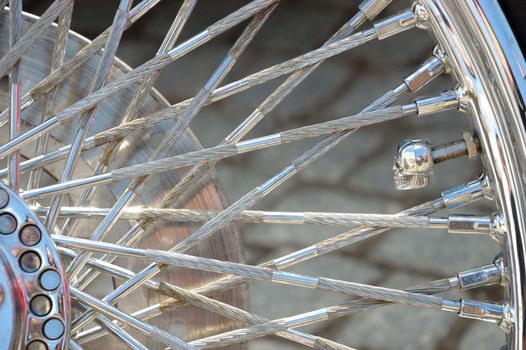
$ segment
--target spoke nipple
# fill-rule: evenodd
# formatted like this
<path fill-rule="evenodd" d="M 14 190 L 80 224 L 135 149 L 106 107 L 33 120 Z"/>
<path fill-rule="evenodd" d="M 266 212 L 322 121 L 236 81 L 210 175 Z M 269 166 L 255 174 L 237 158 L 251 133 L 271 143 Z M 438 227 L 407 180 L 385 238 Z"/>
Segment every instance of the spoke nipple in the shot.
<path fill-rule="evenodd" d="M 466 89 L 462 86 L 458 86 L 455 90 L 459 103 L 458 110 L 462 112 L 468 112 L 470 109 L 470 104 L 471 98 L 467 89 Z"/>
<path fill-rule="evenodd" d="M 450 73 L 451 71 L 451 63 L 449 58 L 443 50 L 442 50 L 438 45 L 433 48 L 432 55 L 437 58 L 441 61 L 443 66 L 444 66 L 444 72 L 446 73 Z"/>
<path fill-rule="evenodd" d="M 409 10 L 405 10 L 397 14 L 382 20 L 373 23 L 373 27 L 378 39 L 381 40 L 385 39 L 409 29 L 415 27 L 417 20 L 413 11 Z"/>
<path fill-rule="evenodd" d="M 445 191 L 441 195 L 444 205 L 447 209 L 451 209 L 466 205 L 482 198 L 493 200 L 493 194 L 487 177 L 483 172 L 477 180 L 472 181 L 455 187 Z"/>
<path fill-rule="evenodd" d="M 429 97 L 418 97 L 414 99 L 414 104 L 416 104 L 417 110 L 417 115 L 420 117 L 434 114 L 446 111 L 452 109 L 459 109 L 461 105 L 460 97 L 457 90 L 448 90 L 438 95 L 436 95 Z"/>
<path fill-rule="evenodd" d="M 498 213 L 494 213 L 491 218 L 490 235 L 493 239 L 502 244 L 504 242 L 506 234 L 506 225 L 505 220 L 502 215 Z"/>
<path fill-rule="evenodd" d="M 502 328 L 506 330 L 508 326 L 511 326 L 511 311 L 509 306 L 507 303 L 497 304 L 472 300 L 466 300 L 464 298 L 461 302 L 461 306 L 459 314 L 460 317 L 469 318 L 499 324 Z"/>
<path fill-rule="evenodd" d="M 483 194 L 486 199 L 492 201 L 496 198 L 495 197 L 490 178 L 488 177 L 486 173 L 482 172 L 479 177 L 479 181 L 481 185 Z"/>
<path fill-rule="evenodd" d="M 511 332 L 513 327 L 513 312 L 511 307 L 508 301 L 506 301 L 502 303 L 502 319 L 499 324 L 500 327 L 507 333 Z"/>
<path fill-rule="evenodd" d="M 429 15 L 426 9 L 420 2 L 421 1 L 417 1 L 412 5 L 412 10 L 416 20 L 416 24 L 417 28 L 425 30 L 427 30 L 430 28 Z"/>
<path fill-rule="evenodd" d="M 430 82 L 436 77 L 446 71 L 446 67 L 442 60 L 442 59 L 433 54 L 427 60 L 403 80 L 403 82 L 406 86 L 409 91 L 413 93 L 417 91 Z"/>
<path fill-rule="evenodd" d="M 494 214 L 490 216 L 464 215 L 449 215 L 446 219 L 448 232 L 455 234 L 487 234 L 493 239 L 502 244 L 504 242 L 506 234 L 506 226 L 505 221 L 500 214 Z M 440 218 L 430 218 L 430 227 L 438 228 L 442 228 L 443 226 L 440 221 Z"/>
<path fill-rule="evenodd" d="M 458 140 L 442 145 L 433 147 L 427 140 L 418 138 L 405 140 L 398 146 L 397 155 L 395 156 L 393 169 L 395 185 L 398 190 L 405 190 L 421 188 L 426 186 L 429 182 L 433 173 L 432 168 L 435 164 L 466 155 L 472 158 L 478 154 L 478 140 L 470 134 L 466 132 L 462 139 Z"/>
<path fill-rule="evenodd" d="M 500 284 L 504 286 L 508 284 L 508 270 L 505 265 L 504 259 L 502 253 L 499 253 L 495 258 L 493 262 L 493 263 L 499 271 L 499 272 L 501 276 Z"/>
<path fill-rule="evenodd" d="M 498 266 L 494 263 L 465 271 L 461 272 L 457 274 L 460 289 L 467 290 L 491 285 L 500 284 L 502 280 L 502 275 L 500 270 Z"/>

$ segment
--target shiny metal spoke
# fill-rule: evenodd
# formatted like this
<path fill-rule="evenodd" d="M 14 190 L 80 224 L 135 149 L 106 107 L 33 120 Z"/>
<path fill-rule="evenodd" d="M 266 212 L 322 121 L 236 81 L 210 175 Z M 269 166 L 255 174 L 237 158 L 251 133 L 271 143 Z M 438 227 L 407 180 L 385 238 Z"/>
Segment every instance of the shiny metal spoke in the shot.
<path fill-rule="evenodd" d="M 287 272 L 273 270 L 268 268 L 198 257 L 161 250 L 124 247 L 108 243 L 54 235 L 55 242 L 61 245 L 97 252 L 108 252 L 118 255 L 153 261 L 159 264 L 167 264 L 219 273 L 233 274 L 253 279 L 291 285 L 304 288 L 312 288 L 355 296 L 380 300 L 386 302 L 395 303 L 459 313 L 462 311 L 462 302 L 455 301 L 434 296 L 427 295 L 381 287 L 320 277 L 315 277 Z M 158 272 L 158 266 L 153 264 L 138 273 L 115 291 L 130 281 L 134 279 L 143 283 Z M 500 322 L 503 317 L 503 311 L 497 312 L 499 307 L 495 306 L 495 314 L 484 315 L 481 319 L 490 322 Z M 113 292 L 111 298 L 107 296 L 102 300 L 110 300 L 115 303 L 117 293 Z M 130 290 L 125 286 L 126 292 Z"/>
<path fill-rule="evenodd" d="M 146 76 L 160 69 L 216 36 L 237 24 L 247 17 L 268 6 L 271 0 L 257 0 L 242 9 L 213 25 L 203 32 L 188 40 L 164 54 L 154 58 L 112 82 L 57 114 L 46 122 L 0 147 L 0 157 L 4 157 L 10 153 L 15 151 L 44 133 L 73 118 L 124 88 L 140 80 Z M 378 38 L 378 27 L 357 33 L 334 43 L 274 66 L 267 68 L 240 81 L 242 85 L 251 87 L 308 66 Z M 391 34 L 397 34 L 402 31 L 413 28 L 416 22 L 411 10 L 395 16 L 399 24 Z M 230 89 L 236 90 L 238 88 L 230 85 Z M 397 19 L 400 15 L 404 19 Z"/>
<path fill-rule="evenodd" d="M 0 59 L 0 77 L 5 76 L 20 60 L 23 55 L 40 36 L 44 34 L 45 30 L 60 14 L 63 11 L 69 6 L 72 0 L 55 0 L 50 6 L 42 15 L 31 27 L 29 30 L 20 37 L 5 56 Z M 10 5 L 17 5 L 10 1 Z"/>
<path fill-rule="evenodd" d="M 10 72 L 9 79 L 9 96 L 10 132 L 10 139 L 16 138 L 20 132 L 20 98 L 21 90 L 20 67 L 20 61 L 17 61 L 13 66 Z M 22 13 L 22 0 L 9 0 L 10 13 L 10 20 L 9 33 L 10 49 L 12 50 L 19 40 L 22 35 L 23 26 Z M 9 175 L 8 180 L 9 186 L 18 193 L 20 185 L 19 167 L 20 159 L 20 153 L 17 151 L 8 158 L 8 167 Z"/>
<path fill-rule="evenodd" d="M 184 349 L 188 350 L 196 348 L 176 337 L 156 327 L 150 325 L 138 320 L 131 316 L 103 302 L 102 301 L 72 287 L 71 292 L 73 297 L 95 309 L 111 317 L 113 317 L 123 322 L 136 329 L 155 340 L 166 345 L 167 346 L 174 349 Z"/>
<path fill-rule="evenodd" d="M 500 211 L 502 202 L 482 214 L 459 214 L 450 210 L 484 199 L 493 201 L 503 186 L 487 168 L 481 178 L 443 192 L 441 196 L 395 214 L 338 209 L 334 212 L 322 209 L 301 208 L 258 210 L 268 196 L 286 188 L 284 184 L 325 156 L 360 128 L 370 128 L 399 119 L 409 122 L 448 111 L 472 114 L 472 97 L 457 73 L 456 62 L 451 61 L 439 36 L 432 54 L 404 78 L 362 110 L 324 121 L 315 121 L 249 136 L 326 60 L 373 42 L 387 39 L 409 30 L 428 30 L 432 24 L 425 6 L 419 2 L 394 15 L 380 16 L 392 0 L 363 0 L 358 9 L 322 46 L 227 81 L 239 60 L 279 5 L 280 0 L 253 0 L 182 41 L 180 37 L 199 1 L 183 0 L 154 56 L 133 69 L 118 62 L 117 53 L 124 34 L 132 25 L 152 10 L 161 0 L 143 0 L 133 6 L 133 0 L 120 0 L 111 26 L 90 42 L 70 33 L 75 0 L 54 0 L 40 18 L 34 18 L 23 32 L 22 0 L 0 0 L 0 7 L 9 4 L 9 49 L 0 60 L 0 77 L 9 74 L 9 104 L 0 114 L 0 127 L 9 126 L 9 137 L 0 147 L 0 158 L 8 161 L 0 176 L 16 194 L 4 187 L 7 198 L 26 201 L 28 209 L 45 223 L 36 233 L 25 228 L 37 223 L 37 217 L 24 223 L 18 236 L 25 248 L 48 233 L 62 259 L 55 273 L 71 295 L 71 310 L 52 309 L 49 316 L 57 319 L 65 347 L 82 350 L 108 334 L 108 340 L 133 349 L 148 350 L 150 341 L 167 348 L 188 349 L 228 347 L 268 336 L 276 336 L 311 349 L 354 349 L 299 328 L 395 304 L 448 312 L 467 318 L 498 324 L 507 333 L 514 321 L 512 294 L 500 301 L 481 301 L 464 298 L 465 290 L 511 283 L 505 248 L 509 242 L 508 221 L 511 217 Z M 477 234 L 492 237 L 504 251 L 490 263 L 450 275 L 445 278 L 401 289 L 320 276 L 310 270 L 298 274 L 287 269 L 379 236 L 397 229 L 418 229 L 424 236 L 434 229 L 453 234 Z M 266 225 L 259 228 L 270 230 L 276 225 L 309 225 L 342 227 L 345 231 L 282 251 L 272 258 L 250 264 L 227 254 L 219 258 L 202 252 L 224 232 L 235 233 L 230 224 Z M 154 87 L 164 68 L 228 32 L 238 30 L 235 40 L 196 93 L 171 105 L 163 102 L 153 110 L 151 100 L 162 101 Z M 280 284 L 347 296 L 345 303 L 290 312 L 270 318 L 243 309 L 240 303 L 223 301 L 225 293 L 254 281 L 269 288 Z M 221 202 L 222 193 L 215 190 L 215 168 L 223 159 L 248 156 L 267 148 L 278 152 L 289 144 L 300 146 L 302 141 L 312 141 L 295 157 L 289 158 L 267 178 L 229 204 Z M 190 126 L 205 107 L 279 78 L 274 88 L 255 103 L 219 144 L 206 147 L 181 145 L 193 136 Z M 170 320 L 188 307 L 233 323 L 186 338 L 158 327 L 156 321 Z M 427 164 L 465 155 L 472 159 L 484 153 L 485 135 L 465 131 L 453 156 L 443 147 L 440 159 L 435 160 L 430 142 Z M 34 45 L 49 38 L 52 32 L 44 74 L 26 85 L 23 58 Z M 451 89 L 421 97 L 418 92 L 441 75 L 452 72 L 453 82 L 445 82 Z M 62 95 L 85 65 L 94 71 L 82 81 L 83 91 L 65 99 Z M 194 200 L 206 182 L 222 204 L 209 206 Z M 52 336 L 42 324 L 42 334 L 29 334 L 24 341 L 52 347 Z M 165 273 L 174 270 L 210 277 L 189 284 Z M 405 174 L 395 159 L 395 180 L 431 176 L 431 171 Z M 110 119 L 104 116 L 105 104 L 122 98 Z M 140 148 L 141 155 L 129 154 L 130 143 L 137 138 L 150 145 L 130 145 Z M 172 237 L 176 230 L 164 231 L 165 224 L 184 228 L 182 236 Z M 40 289 L 50 292 L 43 277 L 40 271 L 36 279 Z M 173 183 L 159 184 L 156 177 L 173 177 Z M 17 261 L 23 271 L 29 266 L 21 254 Z M 404 160 L 422 158 L 412 143 L 414 153 Z M 7 202 L 0 192 L 0 208 L 6 208 Z M 25 121 L 23 111 L 37 114 Z M 403 164 L 413 170 L 423 165 Z M 161 131 L 155 142 L 149 137 Z M 32 125 L 22 133 L 21 125 Z M 322 166 L 321 171 L 330 171 L 330 166 Z"/>
<path fill-rule="evenodd" d="M 171 151 L 179 139 L 186 130 L 193 118 L 197 115 L 212 92 L 220 83 L 236 62 L 238 58 L 268 18 L 275 6 L 271 6 L 254 17 L 210 78 L 192 101 L 192 103 L 173 127 L 168 131 L 167 136 L 148 159 L 155 160 L 163 158 Z M 94 232 L 90 238 L 94 240 L 101 240 L 107 233 L 119 217 L 124 209 L 135 196 L 135 192 L 141 188 L 147 177 L 143 176 L 137 178 L 128 186 L 112 209 L 111 213 L 107 216 Z M 79 257 L 68 266 L 67 270 L 70 280 L 74 281 L 76 277 L 86 262 L 89 254 Z M 252 11 L 241 11 L 241 17 L 248 17 Z M 257 2 L 247 5 L 249 8 Z M 214 32 L 209 28 L 208 32 Z M 220 20 L 218 23 L 223 24 Z"/>
<path fill-rule="evenodd" d="M 50 75 L 63 65 L 66 52 L 66 45 L 68 40 L 71 21 L 74 5 L 73 1 L 69 6 L 59 17 L 57 27 L 57 31 L 50 70 Z M 39 122 L 43 122 L 51 118 L 55 110 L 57 100 L 58 88 L 55 86 L 44 94 L 43 99 L 42 115 Z M 35 157 L 41 156 L 47 152 L 49 137 L 48 133 L 42 135 L 37 141 L 35 147 Z M 29 174 L 27 189 L 35 188 L 39 186 L 42 173 L 42 168 L 37 168 Z"/>
<path fill-rule="evenodd" d="M 103 55 L 100 61 L 91 87 L 89 93 L 101 88 L 105 83 L 109 75 L 121 37 L 122 36 L 132 2 L 131 0 L 121 0 L 118 8 L 116 12 L 111 30 L 103 50 Z M 68 181 L 72 176 L 77 164 L 82 147 L 90 127 L 93 123 L 96 111 L 96 105 L 90 109 L 83 113 L 78 123 L 75 137 L 70 151 L 66 161 L 60 182 Z M 63 196 L 59 195 L 52 198 L 49 210 L 44 221 L 44 223 L 50 232 L 55 226 L 57 221 L 57 212 L 62 204 Z"/>
<path fill-rule="evenodd" d="M 281 212 L 244 210 L 233 220 L 236 222 L 258 224 L 299 224 L 339 226 L 350 226 L 361 225 L 385 228 L 446 228 L 449 218 L 445 217 L 416 216 L 396 214 L 352 213 L 308 212 Z M 130 220 L 169 220 L 173 222 L 208 222 L 222 211 L 181 209 L 132 208 L 127 207 L 122 213 L 119 219 Z M 68 217 L 83 218 L 98 218 L 107 216 L 110 212 L 111 208 L 75 208 L 62 207 L 60 212 Z M 34 211 L 42 215 L 46 214 L 50 208 L 41 208 L 35 207 Z M 455 215 L 459 217 L 469 217 L 466 215 Z"/>
<path fill-rule="evenodd" d="M 61 82 L 71 74 L 75 69 L 79 67 L 103 47 L 111 29 L 110 27 L 78 52 L 65 64 L 60 65 L 60 69 L 54 69 L 48 76 L 31 88 L 29 92 L 25 94 L 21 99 L 21 112 L 30 106 L 49 91 L 55 88 Z M 160 0 L 144 0 L 139 3 L 131 10 L 126 26 L 126 30 L 135 22 L 151 10 Z M 4 125 L 8 119 L 8 112 L 7 110 L 0 113 L 0 125 Z"/>
<path fill-rule="evenodd" d="M 185 24 L 189 18 L 195 5 L 198 0 L 186 0 L 181 6 L 156 55 L 161 55 L 172 49 L 180 34 Z M 140 84 L 127 109 L 121 122 L 121 125 L 125 124 L 136 117 L 145 99 L 148 95 L 153 87 L 161 71 L 154 72 Z M 100 174 L 106 172 L 111 162 L 124 138 L 110 142 L 101 153 L 99 162 L 93 174 L 95 176 Z M 87 188 L 81 195 L 77 203 L 78 206 L 86 206 L 93 197 L 96 188 Z M 76 221 L 67 219 L 62 229 L 63 232 L 72 232 L 76 226 Z"/>

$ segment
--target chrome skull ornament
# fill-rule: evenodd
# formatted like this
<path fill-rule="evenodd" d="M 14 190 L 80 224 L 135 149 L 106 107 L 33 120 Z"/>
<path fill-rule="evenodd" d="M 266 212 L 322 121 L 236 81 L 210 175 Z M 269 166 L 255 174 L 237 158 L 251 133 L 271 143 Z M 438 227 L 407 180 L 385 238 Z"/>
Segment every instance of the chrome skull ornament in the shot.
<path fill-rule="evenodd" d="M 404 140 L 398 147 L 393 166 L 395 187 L 399 190 L 407 190 L 425 187 L 430 181 L 432 173 L 432 168 L 434 164 L 431 144 L 425 139 L 416 138 Z"/>

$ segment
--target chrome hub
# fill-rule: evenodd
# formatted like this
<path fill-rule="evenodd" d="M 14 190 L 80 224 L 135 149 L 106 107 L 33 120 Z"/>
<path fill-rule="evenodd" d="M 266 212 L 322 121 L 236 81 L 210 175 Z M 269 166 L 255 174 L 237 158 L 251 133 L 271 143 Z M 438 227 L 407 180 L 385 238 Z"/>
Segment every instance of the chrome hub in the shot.
<path fill-rule="evenodd" d="M 51 239 L 38 219 L 19 197 L 5 186 L 0 183 L 0 257 L 2 268 L 0 272 L 0 339 L 3 348 L 39 350 L 64 349 L 67 343 L 66 325 L 69 321 L 69 297 L 60 260 Z"/>

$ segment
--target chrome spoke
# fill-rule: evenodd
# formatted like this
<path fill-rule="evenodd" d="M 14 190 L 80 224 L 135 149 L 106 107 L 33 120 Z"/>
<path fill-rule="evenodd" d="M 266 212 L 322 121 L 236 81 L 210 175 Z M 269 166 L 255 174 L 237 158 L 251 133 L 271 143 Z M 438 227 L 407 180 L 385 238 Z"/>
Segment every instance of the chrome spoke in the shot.
<path fill-rule="evenodd" d="M 189 125 L 192 120 L 197 114 L 203 106 L 205 101 L 209 98 L 211 93 L 220 83 L 236 62 L 239 56 L 244 50 L 257 33 L 272 11 L 275 6 L 271 6 L 260 14 L 256 15 L 239 38 L 211 77 L 193 100 L 191 104 L 182 116 L 167 134 L 167 136 L 148 159 L 155 160 L 160 159 L 165 157 L 175 145 Z M 146 178 L 143 176 L 136 179 L 130 184 L 112 209 L 111 213 L 106 218 L 99 226 L 92 235 L 90 239 L 97 240 L 101 240 L 105 235 L 121 214 L 124 209 L 135 196 L 135 192 L 141 188 Z M 67 271 L 70 279 L 74 280 L 84 265 L 90 254 L 86 254 L 72 262 L 68 267 Z M 249 11 L 241 11 L 241 16 L 248 16 L 252 13 Z M 210 28 L 208 32 L 213 32 Z M 221 20 L 218 24 L 222 25 Z M 251 3 L 248 7 L 255 3 Z"/>
<path fill-rule="evenodd" d="M 197 35 L 169 51 L 165 54 L 154 58 L 127 74 L 112 82 L 57 114 L 53 118 L 0 147 L 0 157 L 4 157 L 10 153 L 15 151 L 39 136 L 44 132 L 48 132 L 60 124 L 70 120 L 78 114 L 91 108 L 96 104 L 150 74 L 160 69 L 233 26 L 260 9 L 268 6 L 271 0 L 257 0 L 247 6 L 249 10 L 239 10 L 225 22 L 221 21 L 211 26 L 205 31 Z M 266 81 L 311 65 L 378 38 L 377 29 L 371 29 L 356 34 L 298 57 L 268 68 L 243 79 L 240 83 L 245 86 L 254 86 Z M 411 29 L 415 24 L 417 20 L 409 21 L 399 19 L 400 27 L 391 34 L 396 34 L 403 30 Z M 408 11 L 398 16 L 406 18 L 413 15 Z M 227 88 L 235 90 L 238 88 L 231 86 Z M 253 4 L 261 1 L 262 4 Z"/>
<path fill-rule="evenodd" d="M 179 36 L 195 5 L 197 0 L 187 0 L 182 4 L 178 13 L 164 39 L 156 55 L 161 55 L 172 49 Z M 154 72 L 140 84 L 127 109 L 120 124 L 123 125 L 135 118 L 141 106 L 153 87 L 161 71 Z M 123 139 L 111 141 L 101 153 L 100 162 L 98 166 L 93 173 L 94 176 L 106 172 Z M 95 188 L 87 188 L 81 195 L 77 205 L 84 206 L 88 204 L 95 192 Z M 77 222 L 67 220 L 62 229 L 63 232 L 72 232 L 75 228 Z"/>
<path fill-rule="evenodd" d="M 90 92 L 100 89 L 105 83 L 109 75 L 111 66 L 113 62 L 124 28 L 132 2 L 131 0 L 121 0 L 118 8 L 107 40 L 103 51 L 103 55 L 98 66 Z M 79 120 L 73 144 L 70 152 L 67 158 L 60 182 L 66 182 L 71 178 L 76 167 L 80 152 L 90 127 L 92 125 L 96 110 L 96 105 L 89 110 L 83 113 Z M 44 222 L 48 230 L 52 230 L 57 221 L 57 212 L 62 203 L 63 197 L 59 195 L 52 198 L 50 208 Z"/>
<path fill-rule="evenodd" d="M 66 52 L 66 46 L 68 39 L 74 2 L 59 16 L 55 45 L 54 45 L 50 70 L 50 75 L 63 65 Z M 57 87 L 55 86 L 43 96 L 44 102 L 40 122 L 43 122 L 51 118 L 55 110 L 58 91 Z M 48 133 L 41 136 L 37 141 L 35 148 L 35 158 L 47 152 L 49 137 Z M 30 172 L 29 176 L 27 189 L 35 188 L 39 186 L 42 173 L 42 169 L 40 168 Z"/>
<path fill-rule="evenodd" d="M 6 102 L 0 114 L 0 126 L 6 130 L 0 152 L 5 168 L 0 170 L 0 255 L 6 268 L 0 272 L 0 307 L 0 332 L 14 333 L 8 346 L 31 350 L 91 348 L 106 340 L 110 349 L 119 346 L 140 350 L 156 347 L 183 349 L 234 347 L 268 336 L 314 349 L 354 350 L 344 337 L 330 337 L 323 327 L 337 319 L 391 305 L 456 313 L 460 317 L 496 324 L 506 333 L 508 345 L 522 342 L 515 334 L 522 324 L 520 275 L 524 265 L 519 253 L 522 203 L 521 151 L 522 139 L 515 134 L 516 125 L 499 114 L 514 115 L 519 88 L 515 63 L 487 23 L 471 22 L 451 14 L 451 7 L 465 8 L 466 16 L 485 19 L 481 9 L 467 11 L 464 2 L 451 6 L 451 0 L 416 0 L 403 12 L 384 11 L 393 0 L 362 0 L 356 11 L 320 42 L 270 62 L 258 62 L 262 28 L 272 27 L 288 8 L 278 0 L 252 0 L 194 30 L 190 23 L 203 11 L 197 0 L 183 0 L 177 9 L 170 3 L 172 16 L 153 52 L 130 68 L 116 57 L 128 50 L 126 33 L 137 21 L 159 16 L 158 0 L 119 0 L 110 26 L 91 41 L 72 32 L 77 17 L 74 0 L 53 0 L 39 18 L 24 14 L 21 0 L 0 0 L 9 40 L 1 46 L 0 76 L 8 76 Z M 379 56 L 383 40 L 389 66 L 375 73 L 386 75 L 385 81 L 368 82 L 361 71 L 341 81 L 333 101 L 326 97 L 312 109 L 313 119 L 298 115 L 284 123 L 288 105 L 281 111 L 282 101 L 310 100 L 298 87 L 316 74 L 335 80 L 320 64 L 347 65 L 346 54 L 361 56 L 366 49 Z M 446 234 L 471 235 L 496 246 L 501 253 L 448 270 L 422 270 L 411 256 L 385 262 L 384 244 L 393 242 L 400 256 L 406 249 L 421 250 L 417 240 L 445 239 Z M 394 162 L 386 165 L 397 190 L 419 189 L 443 173 L 433 167 L 446 161 L 479 158 L 472 170 L 483 171 L 479 178 L 441 192 L 443 182 L 434 183 L 440 195 L 429 197 L 431 192 L 384 192 L 383 175 L 378 163 L 394 152 Z M 217 41 L 234 38 L 218 56 L 205 57 L 209 64 L 188 83 L 182 79 L 188 72 L 179 73 L 177 99 L 169 104 L 155 89 L 174 64 L 178 70 Z M 268 299 L 269 310 L 246 311 L 245 286 L 271 295 L 284 285 L 294 288 L 305 307 L 280 309 L 281 301 Z M 369 268 L 382 272 L 379 278 L 331 274 L 328 269 L 318 270 L 330 259 L 356 254 Z M 291 196 L 309 188 L 343 191 L 356 197 L 342 205 Z M 401 58 L 396 42 L 421 31 L 431 33 L 428 49 L 416 41 L 400 69 L 412 69 L 406 77 L 393 70 Z M 238 184 L 229 203 L 215 178 L 226 168 L 229 187 L 256 161 L 255 182 Z M 388 140 L 366 152 L 348 147 L 347 138 L 362 145 L 371 130 Z M 409 264 L 407 275 L 425 277 L 401 286 L 386 280 Z M 454 126 L 443 112 L 469 119 L 459 138 L 450 138 Z M 243 109 L 228 109 L 209 124 L 197 117 L 243 100 Z M 399 134 L 407 138 L 391 153 L 391 126 L 408 128 Z M 435 128 L 449 139 L 445 141 L 406 136 L 413 131 L 437 134 Z M 359 90 L 357 107 L 337 104 L 353 88 Z M 331 302 L 311 301 L 302 293 L 325 293 Z M 241 239 L 257 243 L 244 260 Z M 380 97 L 363 106 L 373 82 Z M 284 237 L 282 246 L 275 232 L 292 232 L 300 237 Z M 372 188 L 358 188 L 354 181 L 379 182 Z M 363 205 L 359 201 L 370 197 L 387 203 Z M 440 268 L 453 253 L 440 251 Z M 359 160 L 342 161 L 341 149 Z M 247 71 L 242 60 L 257 62 Z M 472 246 L 455 255 L 473 254 Z M 336 187 L 324 177 L 338 177 Z M 457 175 L 474 176 L 463 169 Z M 228 128 L 222 118 L 233 120 Z M 417 242 L 408 248 L 407 238 Z"/>
<path fill-rule="evenodd" d="M 77 53 L 74 56 L 70 61 L 60 66 L 60 68 L 50 73 L 47 77 L 37 84 L 27 93 L 21 99 L 21 109 L 22 111 L 31 105 L 47 92 L 53 89 L 63 80 L 70 75 L 73 71 L 84 63 L 103 47 L 109 34 L 111 28 L 109 28 L 101 34 Z M 132 9 L 128 20 L 125 27 L 128 28 L 135 22 L 155 6 L 161 0 L 143 0 Z M 0 125 L 6 124 L 8 116 L 8 111 L 5 111 L 0 114 Z"/>
<path fill-rule="evenodd" d="M 20 65 L 20 61 L 18 61 L 13 66 L 10 72 L 9 79 L 9 93 L 10 135 L 10 139 L 16 138 L 20 132 L 20 96 L 21 92 Z M 10 13 L 10 21 L 9 36 L 11 51 L 18 42 L 22 34 L 22 4 L 21 0 L 9 0 Z M 9 157 L 8 162 L 9 177 L 8 178 L 9 185 L 14 191 L 18 192 L 20 187 L 19 169 L 20 155 L 18 151 Z"/>
<path fill-rule="evenodd" d="M 153 339 L 162 343 L 171 348 L 178 349 L 196 349 L 196 348 L 176 337 L 164 331 L 140 321 L 105 303 L 73 287 L 71 289 L 73 297 L 90 306 L 111 317 L 114 317 L 123 322 L 133 327 Z"/>
<path fill-rule="evenodd" d="M 72 0 L 56 0 L 51 5 L 24 35 L 20 37 L 9 51 L 0 61 L 0 76 L 2 77 L 19 62 L 22 56 L 37 39 L 44 33 L 46 28 L 69 6 Z"/>

